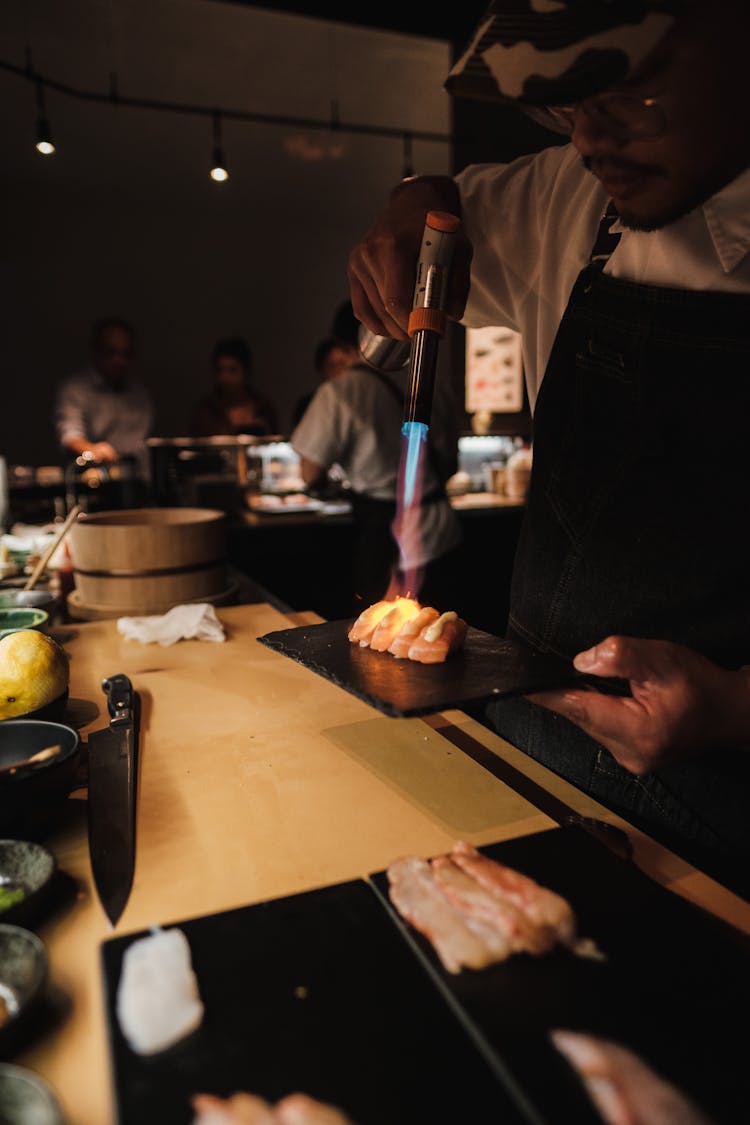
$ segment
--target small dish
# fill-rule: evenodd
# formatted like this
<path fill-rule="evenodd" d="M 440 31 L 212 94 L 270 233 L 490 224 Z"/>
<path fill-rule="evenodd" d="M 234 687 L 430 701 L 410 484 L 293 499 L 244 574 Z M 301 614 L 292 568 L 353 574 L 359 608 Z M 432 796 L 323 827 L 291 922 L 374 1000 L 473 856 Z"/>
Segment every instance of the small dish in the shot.
<path fill-rule="evenodd" d="M 56 869 L 56 862 L 51 852 L 38 842 L 22 840 L 0 839 L 0 922 L 24 925 L 37 914 L 50 889 Z"/>
<path fill-rule="evenodd" d="M 49 590 L 30 589 L 32 590 L 10 590 L 0 591 L 0 610 L 16 608 L 27 608 L 42 609 L 49 612 L 59 599 L 56 594 Z"/>
<path fill-rule="evenodd" d="M 0 1121 L 7 1125 L 65 1125 L 63 1113 L 57 1100 L 51 1089 L 40 1077 L 30 1070 L 12 1064 L 2 1063 L 0 1067 Z"/>
<path fill-rule="evenodd" d="M 0 773 L 0 836 L 21 838 L 28 834 L 36 837 L 40 828 L 60 809 L 76 783 L 81 747 L 77 730 L 62 723 L 34 720 L 25 717 L 20 719 L 8 719 L 0 722 L 0 767 L 24 761 L 45 749 L 59 745 L 62 749 L 53 757 L 35 764 L 22 766 L 13 773 Z"/>
<path fill-rule="evenodd" d="M 13 608 L 0 608 L 0 639 L 12 633 L 20 630 L 37 629 L 43 628 L 49 620 L 49 615 L 45 610 L 31 607 L 15 607 Z"/>
<path fill-rule="evenodd" d="M 17 1038 L 21 1029 L 28 1022 L 47 979 L 48 963 L 45 946 L 37 935 L 21 927 L 0 922 L 0 1050 L 7 1051 L 9 1044 Z"/>

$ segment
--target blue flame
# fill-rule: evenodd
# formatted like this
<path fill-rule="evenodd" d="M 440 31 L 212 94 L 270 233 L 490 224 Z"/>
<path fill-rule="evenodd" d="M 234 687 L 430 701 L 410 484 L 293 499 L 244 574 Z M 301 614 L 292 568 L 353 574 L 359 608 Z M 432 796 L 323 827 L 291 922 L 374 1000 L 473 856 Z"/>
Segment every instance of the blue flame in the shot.
<path fill-rule="evenodd" d="M 406 456 L 404 474 L 404 490 L 403 501 L 404 507 L 408 508 L 412 505 L 418 480 L 423 448 L 426 442 L 428 434 L 428 426 L 424 423 L 412 421 L 402 423 L 402 435 L 407 438 L 406 447 Z"/>

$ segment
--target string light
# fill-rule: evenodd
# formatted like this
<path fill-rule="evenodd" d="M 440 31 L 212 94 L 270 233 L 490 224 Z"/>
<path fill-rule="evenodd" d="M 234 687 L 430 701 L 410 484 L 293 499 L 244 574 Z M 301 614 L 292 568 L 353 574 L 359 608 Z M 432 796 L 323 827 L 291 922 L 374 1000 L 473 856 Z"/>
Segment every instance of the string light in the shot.
<path fill-rule="evenodd" d="M 331 100 L 328 120 L 223 108 L 218 109 L 196 104 L 189 104 L 143 97 L 123 96 L 119 93 L 114 72 L 110 75 L 110 89 L 105 92 L 83 90 L 34 71 L 28 47 L 26 68 L 0 58 L 0 70 L 35 82 L 37 89 L 38 118 L 36 149 L 43 155 L 51 155 L 56 150 L 44 109 L 44 88 L 52 89 L 64 95 L 91 103 L 108 103 L 123 106 L 193 116 L 212 116 L 214 124 L 213 158 L 210 175 L 217 182 L 222 182 L 230 177 L 221 143 L 221 118 L 292 128 L 321 131 L 329 135 L 327 155 L 339 158 L 345 149 L 340 134 L 349 134 L 401 139 L 403 147 L 404 175 L 411 174 L 411 145 L 414 138 L 430 142 L 454 144 L 453 135 L 425 130 L 413 130 L 405 132 L 402 128 L 341 121 L 338 99 Z"/>
<path fill-rule="evenodd" d="M 221 129 L 221 115 L 219 111 L 214 111 L 213 118 L 213 144 L 212 163 L 210 174 L 211 178 L 216 182 L 225 182 L 229 177 L 229 173 L 225 156 L 222 148 Z"/>
<path fill-rule="evenodd" d="M 41 155 L 46 156 L 54 154 L 55 148 L 47 118 L 45 113 L 43 85 L 41 81 L 37 81 L 37 132 L 36 149 Z"/>

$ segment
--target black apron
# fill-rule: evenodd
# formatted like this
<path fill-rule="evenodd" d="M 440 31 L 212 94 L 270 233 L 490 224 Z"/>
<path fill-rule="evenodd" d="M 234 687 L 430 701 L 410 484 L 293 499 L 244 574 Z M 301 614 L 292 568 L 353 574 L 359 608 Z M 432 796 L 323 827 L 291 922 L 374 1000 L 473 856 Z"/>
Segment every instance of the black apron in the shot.
<path fill-rule="evenodd" d="M 514 567 L 508 628 L 538 648 L 571 657 L 613 633 L 681 642 L 729 669 L 750 661 L 750 296 L 643 286 L 605 276 L 601 269 L 612 247 L 605 249 L 612 212 L 604 217 L 590 262 L 578 276 L 556 338 L 535 409 L 533 467 L 525 516 Z M 504 738 L 697 864 L 730 881 L 750 857 L 750 751 L 711 747 L 699 758 L 638 778 L 621 767 L 607 750 L 566 719 L 523 699 L 490 703 L 484 716 Z"/>

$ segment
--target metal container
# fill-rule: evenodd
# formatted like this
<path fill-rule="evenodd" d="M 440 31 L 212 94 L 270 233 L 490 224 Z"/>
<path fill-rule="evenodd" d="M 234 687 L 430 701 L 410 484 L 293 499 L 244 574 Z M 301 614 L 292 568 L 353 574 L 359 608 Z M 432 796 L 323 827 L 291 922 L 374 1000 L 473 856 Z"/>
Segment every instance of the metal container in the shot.
<path fill-rule="evenodd" d="M 362 359 L 370 366 L 377 370 L 384 372 L 391 372 L 401 370 L 409 363 L 411 344 L 410 340 L 399 340 L 392 337 L 376 335 L 360 324 L 359 333 L 359 349 Z"/>

